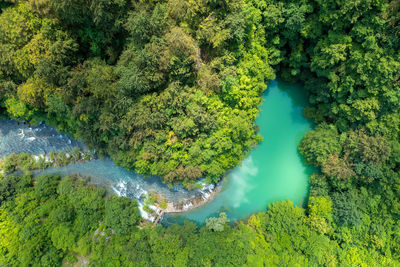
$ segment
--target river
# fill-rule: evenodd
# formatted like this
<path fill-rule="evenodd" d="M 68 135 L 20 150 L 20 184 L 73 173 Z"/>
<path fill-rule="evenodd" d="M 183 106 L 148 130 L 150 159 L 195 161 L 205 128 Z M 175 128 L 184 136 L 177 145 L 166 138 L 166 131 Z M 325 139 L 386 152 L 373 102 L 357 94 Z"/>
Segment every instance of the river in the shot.
<path fill-rule="evenodd" d="M 304 134 L 312 128 L 311 123 L 302 116 L 302 110 L 308 101 L 302 86 L 272 81 L 263 95 L 263 101 L 260 114 L 256 121 L 260 128 L 260 132 L 264 139 L 248 156 L 241 165 L 228 172 L 221 186 L 221 192 L 217 194 L 213 200 L 202 206 L 187 212 L 176 214 L 169 214 L 163 218 L 163 224 L 180 223 L 186 219 L 193 220 L 200 224 L 204 223 L 205 219 L 215 215 L 224 210 L 232 221 L 244 219 L 254 212 L 265 210 L 271 202 L 288 199 L 299 205 L 303 204 L 307 197 L 309 187 L 308 180 L 312 170 L 305 165 L 302 158 L 298 152 L 297 147 Z M 209 198 L 210 187 L 189 191 L 179 187 L 170 189 L 156 177 L 145 178 L 137 174 L 114 165 L 111 160 L 105 159 L 85 163 L 73 164 L 60 168 L 47 169 L 44 173 L 59 173 L 63 175 L 75 173 L 92 177 L 98 183 L 106 185 L 119 195 L 127 196 L 139 200 L 139 204 L 142 208 L 144 198 L 147 192 L 153 192 L 163 194 L 169 201 L 178 202 L 195 197 Z M 26 152 L 35 154 L 46 153 L 79 146 L 84 149 L 84 145 L 70 138 L 66 135 L 59 134 L 54 128 L 43 125 L 30 128 L 12 121 L 0 120 L 0 156 L 12 153 Z M 186 207 L 190 208 L 190 200 Z"/>
<path fill-rule="evenodd" d="M 180 222 L 186 219 L 202 223 L 210 216 L 217 216 L 219 212 L 225 211 L 232 221 L 243 219 L 255 212 L 266 210 L 268 205 L 276 201 L 288 199 L 301 206 L 306 200 L 309 188 L 308 179 L 313 170 L 304 164 L 303 159 L 296 148 L 306 132 L 311 129 L 312 124 L 302 116 L 302 111 L 307 102 L 307 98 L 303 89 L 300 85 L 295 85 L 282 82 L 272 81 L 263 95 L 263 101 L 260 114 L 256 121 L 260 128 L 260 132 L 264 139 L 250 154 L 244 161 L 227 175 L 222 190 L 213 201 L 197 209 L 179 215 L 169 215 L 164 220 L 165 224 Z"/>

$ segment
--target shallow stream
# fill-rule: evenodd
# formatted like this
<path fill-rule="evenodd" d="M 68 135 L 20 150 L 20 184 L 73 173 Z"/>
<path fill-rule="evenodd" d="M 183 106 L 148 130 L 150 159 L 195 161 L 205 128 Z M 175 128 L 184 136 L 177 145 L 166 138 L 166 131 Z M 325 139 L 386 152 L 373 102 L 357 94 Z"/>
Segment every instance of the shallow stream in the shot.
<path fill-rule="evenodd" d="M 269 204 L 275 201 L 290 199 L 296 204 L 302 204 L 306 199 L 308 192 L 308 178 L 312 170 L 306 166 L 298 152 L 297 147 L 304 134 L 311 129 L 311 123 L 302 116 L 302 110 L 306 103 L 306 96 L 301 86 L 273 81 L 263 96 L 263 103 L 260 107 L 261 111 L 256 121 L 260 128 L 260 132 L 264 139 L 250 154 L 242 163 L 227 174 L 221 186 L 221 192 L 217 194 L 213 200 L 198 208 L 182 213 L 169 214 L 162 219 L 165 225 L 182 221 L 186 219 L 192 220 L 202 224 L 207 217 L 214 216 L 225 210 L 232 221 L 244 219 L 254 212 L 265 210 Z M 209 186 L 191 191 L 186 190 L 181 187 L 169 188 L 157 177 L 151 177 L 147 178 L 117 166 L 110 159 L 106 159 L 68 165 L 60 168 L 51 168 L 40 173 L 57 173 L 61 175 L 77 174 L 92 177 L 95 183 L 103 184 L 120 196 L 126 196 L 138 200 L 141 208 L 148 191 L 165 196 L 166 200 L 176 203 L 185 202 L 184 209 L 190 209 L 192 205 L 190 199 L 206 199 L 210 197 L 213 186 Z M 24 152 L 34 154 L 48 153 L 52 151 L 69 150 L 76 146 L 86 149 L 83 144 L 69 137 L 44 124 L 32 127 L 20 122 L 0 119 L 0 157 L 13 153 L 19 153 Z M 143 217 L 149 216 L 142 210 Z"/>

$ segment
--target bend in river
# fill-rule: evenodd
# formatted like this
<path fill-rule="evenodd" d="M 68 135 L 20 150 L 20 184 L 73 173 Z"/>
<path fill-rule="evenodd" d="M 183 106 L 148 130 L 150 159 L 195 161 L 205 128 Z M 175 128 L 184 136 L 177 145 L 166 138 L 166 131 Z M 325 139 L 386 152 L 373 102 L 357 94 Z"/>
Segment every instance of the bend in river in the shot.
<path fill-rule="evenodd" d="M 187 212 L 167 215 L 163 220 L 164 224 L 180 222 L 186 219 L 193 220 L 202 224 L 206 218 L 217 214 L 221 211 L 225 211 L 232 220 L 244 219 L 254 212 L 265 210 L 266 206 L 275 201 L 289 199 L 300 205 L 306 199 L 308 191 L 308 178 L 312 170 L 306 167 L 297 150 L 297 146 L 305 133 L 311 129 L 311 123 L 302 116 L 302 110 L 306 103 L 306 97 L 301 86 L 273 81 L 264 94 L 260 114 L 256 122 L 260 128 L 260 132 L 264 139 L 239 166 L 228 173 L 221 187 L 221 192 L 217 194 L 213 200 L 202 206 Z M 61 175 L 79 174 L 90 177 L 97 183 L 105 185 L 119 195 L 127 196 L 138 200 L 141 208 L 147 192 L 153 192 L 163 196 L 166 200 L 176 203 L 185 203 L 184 209 L 189 209 L 197 204 L 192 199 L 206 199 L 210 198 L 213 186 L 206 187 L 190 191 L 186 190 L 181 187 L 169 188 L 157 177 L 151 177 L 147 178 L 117 166 L 110 159 L 105 159 L 48 169 L 41 173 L 57 173 Z M 8 154 L 24 152 L 34 154 L 48 153 L 52 151 L 69 150 L 76 146 L 86 148 L 83 144 L 57 132 L 54 128 L 42 124 L 31 128 L 24 124 L 0 119 L 0 157 Z M 142 209 L 142 214 L 146 218 L 146 214 Z"/>
<path fill-rule="evenodd" d="M 243 162 L 228 174 L 222 186 L 222 190 L 214 200 L 197 209 L 185 213 L 165 216 L 164 224 L 180 222 L 186 219 L 195 221 L 199 223 L 204 223 L 205 219 L 211 216 L 217 216 L 219 212 L 225 211 L 232 220 L 238 220 L 246 218 L 252 213 L 265 210 L 268 205 L 276 201 L 289 199 L 300 206 L 307 198 L 309 186 L 308 181 L 312 169 L 306 166 L 297 149 L 298 145 L 305 133 L 311 130 L 312 124 L 302 116 L 302 111 L 307 102 L 307 98 L 302 87 L 298 85 L 289 84 L 279 81 L 273 81 L 263 95 L 263 101 L 260 114 L 256 121 L 260 128 L 260 132 L 264 139 L 250 154 Z"/>

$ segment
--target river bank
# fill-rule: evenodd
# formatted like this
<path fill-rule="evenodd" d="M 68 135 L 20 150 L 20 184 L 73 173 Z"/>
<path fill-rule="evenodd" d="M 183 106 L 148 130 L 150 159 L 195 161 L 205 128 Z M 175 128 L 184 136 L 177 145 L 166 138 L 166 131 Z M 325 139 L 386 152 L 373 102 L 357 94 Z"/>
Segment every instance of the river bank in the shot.
<path fill-rule="evenodd" d="M 136 199 L 143 218 L 149 221 L 154 221 L 157 216 L 163 211 L 168 214 L 173 214 L 182 213 L 197 209 L 213 200 L 218 193 L 222 190 L 223 184 L 223 179 L 217 184 L 211 184 L 199 183 L 197 188 L 190 190 L 186 189 L 181 186 L 170 188 L 164 184 L 161 183 L 161 179 L 158 177 L 149 177 L 135 182 L 132 180 L 123 180 L 113 185 L 108 185 L 116 195 Z M 104 181 L 104 179 L 92 176 L 94 180 L 98 182 L 99 178 Z M 149 196 L 154 199 L 148 203 Z M 139 182 L 149 182 L 144 184 L 139 184 Z M 161 207 L 163 202 L 166 207 Z M 111 172 L 109 177 L 112 177 Z M 85 175 L 91 175 L 86 173 L 85 173 Z"/>
<path fill-rule="evenodd" d="M 182 203 L 176 204 L 169 202 L 166 211 L 166 213 L 180 213 L 189 211 L 200 207 L 211 201 L 215 198 L 217 194 L 221 192 L 223 180 L 216 185 L 212 184 L 204 187 L 201 195 L 196 197 L 191 200 Z"/>
<path fill-rule="evenodd" d="M 177 223 L 182 223 L 186 220 L 190 220 L 202 225 L 208 217 L 218 217 L 219 212 L 225 212 L 233 222 L 248 218 L 252 213 L 265 210 L 270 203 L 289 199 L 297 205 L 304 204 L 307 198 L 309 185 L 308 180 L 314 169 L 307 166 L 298 151 L 297 147 L 306 132 L 312 130 L 312 123 L 303 117 L 302 111 L 307 102 L 307 96 L 303 88 L 297 84 L 291 84 L 280 81 L 272 81 L 263 95 L 263 102 L 260 107 L 260 112 L 256 122 L 260 129 L 260 133 L 265 140 L 261 141 L 240 164 L 226 174 L 222 190 L 210 201 L 197 208 L 186 212 L 166 214 L 162 223 L 166 225 Z"/>
<path fill-rule="evenodd" d="M 91 153 L 83 143 L 77 141 L 65 134 L 59 132 L 54 128 L 42 123 L 36 126 L 25 124 L 19 121 L 0 119 L 0 159 L 15 154 L 23 154 L 20 161 L 17 156 L 7 162 L 8 172 L 14 171 L 15 167 L 12 162 L 21 163 L 21 170 L 28 171 L 36 170 L 34 175 L 57 174 L 64 176 L 78 174 L 82 176 L 91 178 L 96 184 L 108 187 L 109 191 L 121 196 L 126 196 L 137 200 L 144 218 L 153 219 L 143 208 L 146 197 L 150 194 L 155 194 L 168 203 L 166 212 L 184 212 L 200 206 L 208 202 L 210 196 L 214 196 L 214 185 L 199 184 L 198 188 L 189 191 L 181 186 L 170 187 L 162 182 L 160 178 L 155 176 L 145 177 L 117 166 L 109 158 L 98 159 Z"/>
<path fill-rule="evenodd" d="M 17 172 L 27 172 L 36 177 L 46 174 L 75 175 L 82 177 L 87 177 L 95 184 L 105 187 L 108 193 L 124 196 L 131 197 L 128 192 L 129 188 L 128 183 L 121 182 L 115 186 L 106 182 L 101 177 L 97 177 L 92 174 L 77 172 L 67 172 L 65 171 L 76 166 L 84 166 L 91 161 L 97 160 L 95 154 L 87 151 L 83 151 L 78 148 L 71 151 L 50 152 L 49 155 L 44 154 L 34 155 L 25 153 L 13 154 L 0 158 L 0 177 L 6 175 L 12 175 Z M 189 211 L 199 207 L 212 200 L 221 189 L 221 182 L 216 185 L 212 184 L 198 183 L 197 188 L 193 194 L 187 196 L 182 200 L 172 200 L 167 196 L 153 189 L 148 191 L 144 190 L 137 184 L 136 190 L 141 193 L 137 198 L 142 217 L 152 222 L 161 212 L 170 213 L 179 213 Z"/>
<path fill-rule="evenodd" d="M 298 204 L 303 203 L 308 193 L 308 179 L 312 170 L 305 165 L 297 150 L 297 146 L 304 134 L 313 127 L 301 114 L 307 98 L 301 86 L 274 81 L 269 86 L 263 97 L 263 103 L 260 107 L 261 111 L 256 121 L 260 128 L 260 133 L 265 139 L 248 156 L 243 162 L 228 173 L 224 182 L 217 185 L 206 185 L 199 182 L 198 187 L 191 190 L 178 186 L 170 187 L 162 182 L 160 178 L 155 176 L 143 176 L 115 165 L 110 158 L 96 159 L 85 162 L 76 162 L 63 166 L 52 166 L 36 174 L 57 174 L 64 176 L 79 174 L 81 176 L 90 178 L 97 184 L 107 187 L 111 193 L 137 200 L 143 217 L 153 221 L 162 210 L 166 210 L 165 221 L 172 223 L 181 223 L 186 219 L 202 223 L 208 217 L 218 215 L 220 211 L 225 211 L 232 221 L 247 218 L 251 213 L 264 210 L 268 204 L 275 201 L 289 199 Z M 11 120 L 0 120 L 0 157 L 14 153 L 27 153 L 35 155 L 48 155 L 52 152 L 72 150 L 75 146 L 86 150 L 85 145 L 71 138 L 66 134 L 59 133 L 55 128 L 42 124 L 29 127 Z M 159 203 L 149 203 L 145 200 L 152 195 L 156 195 Z"/>

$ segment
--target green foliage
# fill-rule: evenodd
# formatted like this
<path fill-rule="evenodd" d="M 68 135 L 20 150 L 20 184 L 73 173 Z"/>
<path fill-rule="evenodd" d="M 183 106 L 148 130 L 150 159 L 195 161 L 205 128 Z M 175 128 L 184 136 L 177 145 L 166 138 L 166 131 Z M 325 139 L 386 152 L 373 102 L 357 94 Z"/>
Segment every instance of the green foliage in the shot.
<path fill-rule="evenodd" d="M 47 122 L 73 135 L 99 151 L 110 155 L 118 164 L 141 173 L 162 176 L 165 182 L 183 184 L 189 188 L 200 176 L 215 182 L 229 169 L 237 165 L 260 140 L 254 124 L 266 80 L 274 79 L 276 70 L 282 78 L 303 83 L 309 94 L 309 105 L 303 112 L 317 124 L 314 130 L 306 134 L 298 148 L 307 163 L 318 168 L 310 178 L 311 187 L 307 210 L 287 201 L 272 204 L 267 211 L 252 215 L 246 222 L 240 222 L 233 228 L 226 226 L 227 216 L 209 219 L 201 230 L 191 223 L 167 228 L 135 229 L 139 220 L 137 204 L 125 198 L 106 198 L 104 189 L 88 185 L 86 181 L 71 177 L 60 180 L 52 176 L 37 177 L 33 185 L 30 176 L 11 176 L 11 172 L 46 167 L 28 155 L 13 155 L 1 162 L 0 195 L 0 266 L 58 266 L 66 258 L 70 263 L 83 256 L 94 266 L 397 266 L 400 259 L 400 146 L 399 55 L 400 43 L 399 0 L 377 1 L 266 0 L 200 1 L 170 0 L 165 1 L 29 0 L 12 3 L 0 1 L 0 108 L 14 118 L 34 120 L 45 114 Z M 69 163 L 66 154 L 49 155 L 59 165 Z M 76 155 L 69 160 L 81 160 Z"/>
<path fill-rule="evenodd" d="M 340 153 L 341 150 L 340 137 L 335 127 L 326 125 L 321 125 L 314 130 L 306 134 L 299 146 L 299 150 L 304 156 L 308 164 L 312 164 L 317 166 L 321 166 L 325 161 L 328 156 L 334 153 Z"/>
<path fill-rule="evenodd" d="M 70 250 L 75 244 L 75 233 L 72 232 L 71 228 L 67 225 L 59 224 L 61 225 L 56 226 L 52 232 L 51 233 L 51 240 L 54 247 L 65 252 L 66 251 Z"/>
<path fill-rule="evenodd" d="M 172 0 L 163 2 L 94 1 L 71 1 L 66 3 L 56 0 L 31 0 L 9 7 L 0 16 L 0 59 L 0 84 L 8 90 L 1 90 L 1 100 L 10 116 L 23 119 L 30 119 L 44 113 L 48 122 L 84 141 L 102 153 L 107 153 L 120 165 L 147 175 L 151 174 L 161 176 L 169 183 L 181 183 L 189 188 L 198 178 L 205 177 L 215 182 L 229 169 L 237 165 L 261 138 L 256 134 L 254 122 L 267 80 L 275 77 L 272 67 L 279 60 L 272 60 L 274 52 L 264 47 L 266 40 L 257 9 L 239 0 L 221 4 L 205 1 L 196 3 Z"/>
<path fill-rule="evenodd" d="M 36 183 L 22 183 L 22 177 L 5 176 L 15 185 L 19 184 L 12 196 L 0 202 L 0 264 L 8 266 L 17 266 L 33 264 L 59 266 L 63 262 L 88 261 L 93 265 L 151 266 L 168 265 L 174 266 L 245 265 L 347 265 L 356 263 L 362 265 L 373 264 L 377 262 L 395 266 L 398 260 L 397 226 L 396 222 L 388 218 L 388 213 L 380 208 L 380 197 L 372 194 L 364 188 L 357 192 L 337 193 L 331 198 L 323 196 L 310 197 L 307 210 L 295 206 L 289 201 L 273 203 L 267 211 L 254 214 L 245 222 L 238 222 L 234 228 L 225 224 L 230 221 L 224 212 L 219 217 L 207 219 L 205 226 L 200 229 L 193 223 L 187 221 L 182 225 L 174 225 L 167 228 L 158 226 L 154 229 L 137 227 L 139 217 L 137 203 L 129 199 L 115 196 L 105 197 L 104 190 L 88 184 L 84 179 L 75 177 L 65 177 L 60 181 L 56 177 L 46 176 L 38 177 Z M 36 200 L 38 182 L 43 191 L 49 194 L 45 203 Z M 82 220 L 88 216 L 87 227 L 82 229 Z M 393 251 L 392 255 L 379 254 L 386 249 Z"/>
<path fill-rule="evenodd" d="M 85 256 L 90 252 L 93 233 L 98 226 L 100 221 L 104 219 L 104 191 L 89 185 L 83 180 L 76 177 L 67 177 L 60 182 L 59 177 L 50 175 L 35 177 L 35 182 L 31 183 L 31 178 L 26 176 L 7 176 L 1 180 L 0 189 L 8 183 L 8 191 L 13 190 L 12 194 L 5 197 L 4 190 L 1 191 L 0 214 L 0 264 L 7 266 L 26 266 L 30 265 L 45 266 L 60 266 L 64 257 L 72 258 L 75 253 Z M 82 219 L 87 217 L 89 227 L 82 231 Z M 91 216 L 97 209 L 100 213 L 98 217 Z M 41 201 L 37 201 L 38 196 Z"/>
<path fill-rule="evenodd" d="M 25 175 L 23 176 L 8 176 L 1 178 L 0 179 L 0 204 L 1 206 L 3 202 L 13 199 L 17 193 L 21 192 L 26 188 L 31 186 L 32 184 L 32 180 L 30 176 L 29 175 Z"/>
<path fill-rule="evenodd" d="M 6 157 L 2 160 L 2 165 L 1 167 L 3 171 L 7 174 L 7 173 L 11 173 L 19 169 L 26 171 L 30 171 L 36 169 L 38 164 L 34 157 L 31 155 L 26 153 L 23 153 L 19 154 L 12 154 Z"/>
<path fill-rule="evenodd" d="M 333 195 L 334 209 L 334 217 L 338 224 L 343 225 L 348 225 L 352 226 L 361 224 L 363 215 L 359 207 L 361 203 L 357 203 L 357 197 L 350 193 L 336 193 Z"/>
<path fill-rule="evenodd" d="M 39 200 L 44 201 L 48 198 L 55 194 L 60 178 L 59 176 L 48 175 L 44 175 L 37 178 L 36 179 L 35 188 L 35 192 L 36 196 Z"/>
<path fill-rule="evenodd" d="M 221 212 L 219 215 L 219 217 L 213 217 L 206 219 L 206 227 L 210 230 L 216 232 L 220 232 L 224 230 L 226 224 L 230 221 L 227 217 L 226 213 L 225 212 Z"/>
<path fill-rule="evenodd" d="M 5 106 L 7 110 L 7 111 L 11 116 L 12 117 L 18 119 L 30 119 L 33 114 L 33 110 L 31 110 L 22 102 L 14 98 L 10 98 L 5 101 Z"/>
<path fill-rule="evenodd" d="M 309 210 L 309 214 L 317 216 L 329 216 L 332 212 L 332 204 L 331 200 L 330 200 L 325 197 L 309 197 L 308 208 Z"/>
<path fill-rule="evenodd" d="M 122 197 L 113 196 L 105 202 L 105 224 L 110 227 L 114 230 L 116 234 L 121 235 L 125 235 L 135 230 L 136 226 L 140 220 L 139 210 L 136 203 L 127 198 Z"/>
<path fill-rule="evenodd" d="M 47 160 L 47 155 L 43 154 L 38 156 L 29 154 L 28 153 L 12 154 L 3 158 L 0 162 L 0 172 L 3 172 L 5 174 L 9 174 L 19 170 L 25 171 L 26 172 L 36 170 L 42 170 L 48 168 L 52 166 L 58 167 L 78 162 L 85 160 L 92 160 L 95 156 L 89 151 L 82 151 L 80 148 L 76 147 L 71 151 L 61 151 L 57 153 L 51 151 L 48 156 L 50 160 Z"/>
<path fill-rule="evenodd" d="M 167 209 L 168 203 L 164 200 L 163 200 L 159 203 L 159 207 L 164 210 Z"/>
<path fill-rule="evenodd" d="M 391 152 L 390 146 L 388 144 L 385 138 L 381 136 L 369 136 L 363 131 L 351 131 L 348 133 L 348 137 L 345 144 L 345 148 L 348 153 L 355 161 L 362 162 L 366 162 L 372 164 L 379 164 L 385 162 L 388 158 Z"/>
<path fill-rule="evenodd" d="M 148 193 L 144 202 L 144 204 L 149 206 L 150 205 L 154 205 L 154 204 L 156 201 L 157 200 L 155 195 L 154 195 L 150 193 L 149 194 Z"/>

